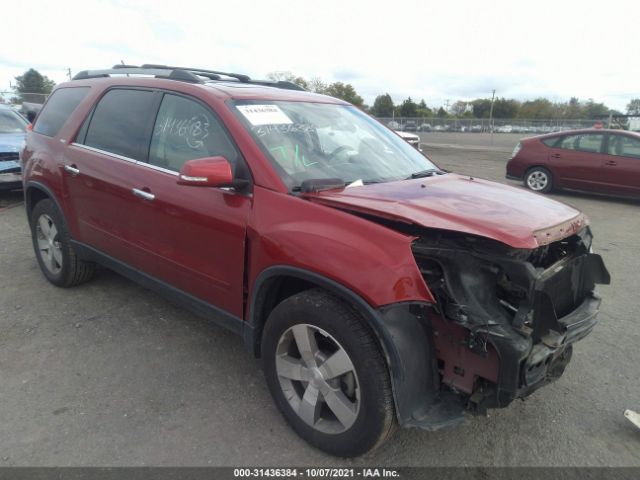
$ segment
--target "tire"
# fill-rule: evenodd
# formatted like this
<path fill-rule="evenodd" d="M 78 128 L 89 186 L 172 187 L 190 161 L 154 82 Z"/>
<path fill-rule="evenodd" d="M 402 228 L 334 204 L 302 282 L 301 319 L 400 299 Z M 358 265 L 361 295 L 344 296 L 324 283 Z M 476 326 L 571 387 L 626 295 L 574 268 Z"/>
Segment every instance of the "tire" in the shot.
<path fill-rule="evenodd" d="M 550 171 L 543 167 L 533 167 L 527 171 L 524 178 L 524 185 L 531 190 L 540 193 L 549 193 L 553 188 L 553 177 Z"/>
<path fill-rule="evenodd" d="M 386 441 L 394 432 L 396 425 L 394 404 L 388 368 L 375 337 L 358 314 L 342 301 L 320 289 L 312 289 L 293 295 L 277 305 L 268 318 L 262 338 L 262 357 L 266 381 L 277 406 L 293 429 L 310 444 L 330 454 L 342 457 L 354 457 L 374 449 Z M 306 345 L 316 344 L 315 355 L 308 355 L 314 348 L 300 349 L 299 344 Z"/>
<path fill-rule="evenodd" d="M 39 265 L 45 277 L 53 284 L 60 287 L 71 287 L 88 281 L 94 275 L 95 263 L 87 262 L 79 259 L 70 242 L 70 235 L 61 213 L 51 199 L 43 199 L 35 205 L 31 214 L 30 222 L 34 251 Z"/>

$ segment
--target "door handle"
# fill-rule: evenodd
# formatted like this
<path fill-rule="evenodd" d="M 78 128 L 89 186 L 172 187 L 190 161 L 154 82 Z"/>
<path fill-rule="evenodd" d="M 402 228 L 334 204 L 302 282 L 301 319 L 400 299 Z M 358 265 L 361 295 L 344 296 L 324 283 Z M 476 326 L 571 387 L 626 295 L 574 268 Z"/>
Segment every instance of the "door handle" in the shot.
<path fill-rule="evenodd" d="M 63 167 L 65 171 L 73 176 L 77 176 L 80 172 L 80 170 L 74 165 L 64 165 L 64 167 Z"/>
<path fill-rule="evenodd" d="M 136 196 L 145 200 L 152 201 L 155 199 L 155 195 L 149 192 L 135 188 L 132 188 L 132 193 Z"/>
<path fill-rule="evenodd" d="M 616 166 L 617 164 L 617 162 L 616 161 L 608 160 L 610 161 L 606 161 L 605 164 L 607 166 Z"/>
<path fill-rule="evenodd" d="M 560 154 L 559 153 L 556 153 L 549 155 L 553 158 L 560 158 Z"/>

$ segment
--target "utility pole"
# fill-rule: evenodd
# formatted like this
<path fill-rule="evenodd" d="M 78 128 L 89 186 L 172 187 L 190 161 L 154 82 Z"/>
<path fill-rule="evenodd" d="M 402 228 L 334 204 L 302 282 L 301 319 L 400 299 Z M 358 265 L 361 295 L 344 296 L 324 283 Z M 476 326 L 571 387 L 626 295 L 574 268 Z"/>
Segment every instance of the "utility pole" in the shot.
<path fill-rule="evenodd" d="M 72 80 L 72 75 L 70 67 L 67 68 L 67 73 L 69 80 Z"/>
<path fill-rule="evenodd" d="M 490 108 L 489 123 L 490 135 L 490 142 L 492 146 L 493 144 L 493 112 L 495 96 L 495 89 L 493 89 L 492 94 L 492 96 Z"/>

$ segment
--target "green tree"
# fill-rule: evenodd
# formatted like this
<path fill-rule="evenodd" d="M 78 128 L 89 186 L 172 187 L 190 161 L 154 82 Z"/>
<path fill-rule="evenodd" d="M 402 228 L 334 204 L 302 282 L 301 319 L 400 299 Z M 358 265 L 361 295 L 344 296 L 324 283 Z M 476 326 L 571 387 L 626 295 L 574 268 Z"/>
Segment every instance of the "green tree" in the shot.
<path fill-rule="evenodd" d="M 419 103 L 418 108 L 416 114 L 418 117 L 429 118 L 433 117 L 434 115 L 433 111 L 428 107 L 427 108 L 426 104 L 424 108 L 420 107 Z"/>
<path fill-rule="evenodd" d="M 485 99 L 477 99 L 472 101 L 471 103 L 473 115 L 476 118 L 488 118 L 491 108 L 491 99 Z"/>
<path fill-rule="evenodd" d="M 506 119 L 515 118 L 518 111 L 519 111 L 520 105 L 518 101 L 511 99 L 499 98 L 494 101 L 493 118 L 499 118 Z"/>
<path fill-rule="evenodd" d="M 334 82 L 327 87 L 324 93 L 330 96 L 336 97 L 348 102 L 356 106 L 361 107 L 365 104 L 363 98 L 358 95 L 354 88 L 351 84 L 345 84 L 341 82 Z"/>
<path fill-rule="evenodd" d="M 377 117 L 390 117 L 393 115 L 394 105 L 393 101 L 390 95 L 387 93 L 383 95 L 379 95 L 375 98 L 374 103 L 371 109 L 372 114 Z"/>
<path fill-rule="evenodd" d="M 409 97 L 404 100 L 400 106 L 399 111 L 402 117 L 417 117 L 417 111 L 418 105 Z"/>
<path fill-rule="evenodd" d="M 317 77 L 312 77 L 308 83 L 308 89 L 313 92 L 321 94 L 325 94 L 327 89 L 327 85 L 321 78 Z"/>
<path fill-rule="evenodd" d="M 601 117 L 608 115 L 609 111 L 608 107 L 602 103 L 596 103 L 593 99 L 589 99 L 584 107 L 585 118 L 591 119 Z"/>
<path fill-rule="evenodd" d="M 444 108 L 442 107 L 440 107 L 437 112 L 437 117 L 444 118 L 448 116 L 448 114 Z"/>
<path fill-rule="evenodd" d="M 578 119 L 582 117 L 581 105 L 579 99 L 576 97 L 571 97 L 571 98 L 564 109 L 563 117 L 569 119 Z"/>
<path fill-rule="evenodd" d="M 451 113 L 456 117 L 463 117 L 467 111 L 469 106 L 469 103 L 464 101 L 458 101 L 454 102 L 451 108 Z"/>
<path fill-rule="evenodd" d="M 22 102 L 25 98 L 26 94 L 32 93 L 41 94 L 50 94 L 55 84 L 55 82 L 47 77 L 42 75 L 36 69 L 31 68 L 24 73 L 23 75 L 15 77 L 16 83 L 14 89 Z"/>
<path fill-rule="evenodd" d="M 518 116 L 519 118 L 538 119 L 547 119 L 554 118 L 555 114 L 554 105 L 548 100 L 544 98 L 540 98 L 523 102 L 519 109 Z"/>
<path fill-rule="evenodd" d="M 632 115 L 640 115 L 640 98 L 636 98 L 631 100 L 628 104 L 626 108 L 627 110 L 627 114 Z"/>
<path fill-rule="evenodd" d="M 291 71 L 275 71 L 267 74 L 267 79 L 274 81 L 286 81 L 291 82 L 300 86 L 308 90 L 308 82 L 302 77 L 294 75 Z"/>
<path fill-rule="evenodd" d="M 424 110 L 428 109 L 427 103 L 426 105 L 424 98 L 423 100 L 422 98 L 418 105 L 418 109 L 420 109 Z"/>

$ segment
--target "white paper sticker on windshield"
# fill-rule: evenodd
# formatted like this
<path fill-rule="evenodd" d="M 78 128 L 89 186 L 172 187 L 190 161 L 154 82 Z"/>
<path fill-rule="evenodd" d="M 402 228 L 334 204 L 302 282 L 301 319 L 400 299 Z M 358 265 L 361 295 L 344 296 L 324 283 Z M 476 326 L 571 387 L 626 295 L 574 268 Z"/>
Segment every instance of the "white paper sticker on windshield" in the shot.
<path fill-rule="evenodd" d="M 253 126 L 268 125 L 289 124 L 293 123 L 289 117 L 276 105 L 238 105 L 237 108 Z"/>

